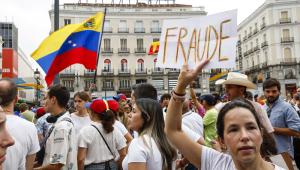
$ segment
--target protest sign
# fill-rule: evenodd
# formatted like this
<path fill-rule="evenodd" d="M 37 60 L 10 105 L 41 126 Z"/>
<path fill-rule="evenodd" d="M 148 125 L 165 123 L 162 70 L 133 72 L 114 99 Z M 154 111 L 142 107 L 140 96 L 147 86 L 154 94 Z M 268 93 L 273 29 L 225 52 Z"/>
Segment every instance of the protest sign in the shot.
<path fill-rule="evenodd" d="M 206 59 L 212 60 L 203 69 L 218 68 L 231 68 L 235 67 L 237 34 L 237 10 L 230 11 L 208 16 L 185 19 L 171 20 L 164 20 L 161 37 L 159 54 L 158 55 L 156 67 L 169 68 L 182 68 L 183 63 L 188 62 L 188 69 L 194 69 L 202 62 Z"/>

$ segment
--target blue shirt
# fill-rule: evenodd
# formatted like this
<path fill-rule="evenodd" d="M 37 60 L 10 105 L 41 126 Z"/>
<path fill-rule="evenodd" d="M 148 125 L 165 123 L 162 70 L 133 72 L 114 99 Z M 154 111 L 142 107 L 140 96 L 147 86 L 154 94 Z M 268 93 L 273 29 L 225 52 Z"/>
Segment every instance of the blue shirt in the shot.
<path fill-rule="evenodd" d="M 300 132 L 300 119 L 297 113 L 291 104 L 288 103 L 284 101 L 279 98 L 273 104 L 271 108 L 269 108 L 268 102 L 267 100 L 265 104 L 263 107 L 265 108 L 271 123 L 273 127 L 282 128 L 289 128 L 295 131 Z M 285 152 L 290 149 L 293 150 L 292 140 L 292 136 L 279 135 L 281 134 L 274 133 L 275 140 L 278 151 L 279 154 Z"/>
<path fill-rule="evenodd" d="M 15 115 L 24 119 L 26 118 L 22 115 L 20 115 L 18 111 L 14 111 L 14 113 Z"/>
<path fill-rule="evenodd" d="M 44 138 L 48 130 L 50 125 L 52 124 L 50 122 L 49 124 L 46 120 L 47 117 L 50 116 L 50 113 L 48 113 L 44 115 L 38 119 L 36 124 L 37 132 L 38 134 L 42 134 L 42 136 L 41 141 L 43 138 L 43 136 Z"/>

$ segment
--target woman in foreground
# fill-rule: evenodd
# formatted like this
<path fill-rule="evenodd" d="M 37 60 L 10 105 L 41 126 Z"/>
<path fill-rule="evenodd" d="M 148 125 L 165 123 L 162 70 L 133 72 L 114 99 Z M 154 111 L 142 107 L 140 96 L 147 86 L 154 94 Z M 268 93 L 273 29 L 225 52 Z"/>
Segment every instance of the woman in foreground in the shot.
<path fill-rule="evenodd" d="M 184 100 L 186 86 L 195 79 L 201 71 L 203 66 L 210 61 L 206 60 L 193 71 L 187 71 L 187 64 L 184 64 L 176 86 L 173 92 L 173 96 L 171 100 L 167 111 L 165 131 L 171 141 L 188 160 L 200 170 L 279 170 L 283 169 L 271 163 L 264 162 L 260 154 L 260 148 L 263 141 L 263 132 L 258 118 L 252 105 L 248 101 L 241 99 L 233 100 L 231 103 L 224 106 L 219 113 L 217 120 L 217 129 L 220 143 L 227 147 L 230 152 L 230 155 L 223 154 L 214 150 L 198 144 L 191 139 L 181 130 L 182 115 L 179 110 L 182 110 L 182 105 L 181 101 Z"/>

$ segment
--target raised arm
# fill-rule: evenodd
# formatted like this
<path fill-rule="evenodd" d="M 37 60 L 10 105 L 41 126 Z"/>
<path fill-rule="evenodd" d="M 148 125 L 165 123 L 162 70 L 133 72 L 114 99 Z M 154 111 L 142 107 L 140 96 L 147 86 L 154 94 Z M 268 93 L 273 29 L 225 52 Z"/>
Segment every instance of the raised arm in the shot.
<path fill-rule="evenodd" d="M 183 132 L 181 127 L 182 123 L 182 113 L 181 113 L 183 105 L 180 101 L 184 100 L 182 98 L 174 97 L 177 101 L 177 102 L 172 98 L 169 104 L 166 116 L 165 127 L 165 131 L 167 135 L 171 141 L 182 154 L 189 160 L 200 170 L 201 170 L 201 161 L 202 149 L 202 145 L 200 145 L 196 142 L 191 139 L 187 134 Z M 208 59 L 201 64 L 193 71 L 188 71 L 187 68 L 188 66 L 186 62 L 182 68 L 177 84 L 175 88 L 175 91 L 180 94 L 184 94 L 186 88 L 189 84 L 191 82 L 196 78 L 201 71 L 203 66 L 209 62 Z M 184 143 L 179 141 L 185 141 Z"/>

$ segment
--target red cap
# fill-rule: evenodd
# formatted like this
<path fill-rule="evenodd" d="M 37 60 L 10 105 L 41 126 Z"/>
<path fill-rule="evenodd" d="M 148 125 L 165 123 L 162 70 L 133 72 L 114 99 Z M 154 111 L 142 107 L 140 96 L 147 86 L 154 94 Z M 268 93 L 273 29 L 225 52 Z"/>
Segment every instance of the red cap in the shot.
<path fill-rule="evenodd" d="M 109 110 L 110 109 L 116 112 L 118 111 L 118 102 L 114 100 L 111 100 L 107 101 L 107 102 L 109 106 Z"/>
<path fill-rule="evenodd" d="M 127 99 L 125 95 L 123 94 L 118 94 L 118 95 L 113 97 L 115 100 L 122 99 L 126 101 L 127 101 Z"/>
<path fill-rule="evenodd" d="M 88 107 L 89 107 L 94 111 L 100 114 L 103 114 L 104 111 L 109 110 L 109 107 L 107 102 L 105 101 L 107 100 L 96 99 L 94 100 L 90 103 L 87 103 L 83 106 Z"/>
<path fill-rule="evenodd" d="M 192 103 L 189 102 L 189 107 L 191 108 L 192 107 Z"/>
<path fill-rule="evenodd" d="M 45 108 L 39 108 L 37 111 L 37 113 L 43 116 L 45 112 L 44 109 Z"/>

